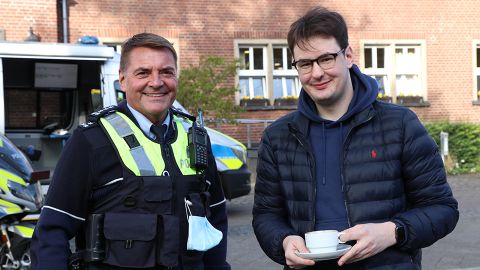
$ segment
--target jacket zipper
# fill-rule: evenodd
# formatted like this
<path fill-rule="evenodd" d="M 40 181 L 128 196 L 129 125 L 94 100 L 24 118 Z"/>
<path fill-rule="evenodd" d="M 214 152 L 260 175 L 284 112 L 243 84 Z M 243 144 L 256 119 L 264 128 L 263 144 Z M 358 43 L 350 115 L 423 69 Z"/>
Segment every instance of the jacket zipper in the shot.
<path fill-rule="evenodd" d="M 307 154 L 309 164 L 313 162 L 313 166 L 310 166 L 310 170 L 309 170 L 312 181 L 311 180 L 312 187 L 311 189 L 313 193 L 313 199 L 316 200 L 316 185 L 314 185 L 316 177 L 315 172 L 315 160 L 316 159 L 312 158 L 312 154 L 310 150 L 306 147 L 302 141 L 296 134 L 296 129 L 292 127 L 291 133 L 305 151 Z M 309 231 L 313 231 L 316 217 L 316 213 L 314 209 L 313 214 L 313 225 L 310 226 Z"/>
<path fill-rule="evenodd" d="M 351 223 L 349 209 L 347 205 L 347 196 L 345 188 L 346 188 L 346 183 L 344 177 L 344 160 L 345 162 L 347 152 L 346 147 L 349 144 L 350 140 L 350 135 L 351 131 L 359 126 L 364 124 L 371 120 L 374 116 L 370 116 L 370 117 L 360 123 L 356 124 L 356 125 L 349 129 L 344 141 L 343 146 L 343 159 L 341 163 L 341 175 L 342 187 L 342 191 L 344 195 L 344 204 L 347 215 L 347 218 L 348 226 L 351 227 Z"/>

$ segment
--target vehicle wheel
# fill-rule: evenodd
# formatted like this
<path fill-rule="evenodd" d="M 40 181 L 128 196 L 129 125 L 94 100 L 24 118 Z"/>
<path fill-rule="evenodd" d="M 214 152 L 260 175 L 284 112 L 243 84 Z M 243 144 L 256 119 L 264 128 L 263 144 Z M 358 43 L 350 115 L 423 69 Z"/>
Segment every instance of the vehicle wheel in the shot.
<path fill-rule="evenodd" d="M 30 244 L 30 239 L 21 239 L 18 241 L 12 240 L 12 253 L 15 259 L 19 261 L 19 267 L 14 269 L 12 261 L 7 261 L 7 256 L 2 252 L 0 263 L 1 261 L 0 269 L 10 270 L 11 269 L 26 270 L 30 270 L 31 268 Z M 6 263 L 7 267 L 3 267 Z"/>

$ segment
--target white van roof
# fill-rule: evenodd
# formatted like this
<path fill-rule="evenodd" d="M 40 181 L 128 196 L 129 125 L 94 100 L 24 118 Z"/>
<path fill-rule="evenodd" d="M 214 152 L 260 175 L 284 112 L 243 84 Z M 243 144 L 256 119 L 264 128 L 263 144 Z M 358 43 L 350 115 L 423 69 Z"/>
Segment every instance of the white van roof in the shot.
<path fill-rule="evenodd" d="M 0 57 L 5 58 L 27 58 L 50 59 L 81 60 L 85 60 L 106 61 L 106 60 L 114 57 L 114 49 L 111 47 L 100 45 L 68 44 L 70 43 L 53 43 L 31 42 L 0 42 Z"/>

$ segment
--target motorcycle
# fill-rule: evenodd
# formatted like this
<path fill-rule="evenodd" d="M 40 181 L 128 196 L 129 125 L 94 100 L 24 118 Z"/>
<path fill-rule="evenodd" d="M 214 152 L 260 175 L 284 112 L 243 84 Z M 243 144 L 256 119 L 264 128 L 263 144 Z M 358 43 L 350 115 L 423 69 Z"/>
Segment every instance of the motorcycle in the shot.
<path fill-rule="evenodd" d="M 30 243 L 33 233 L 35 225 L 44 202 L 44 198 L 41 186 L 39 180 L 43 179 L 47 179 L 51 176 L 49 171 L 44 171 L 34 172 L 30 163 L 26 155 L 9 140 L 4 135 L 0 134 L 0 270 L 12 269 L 29 270 L 31 266 L 30 247 Z"/>

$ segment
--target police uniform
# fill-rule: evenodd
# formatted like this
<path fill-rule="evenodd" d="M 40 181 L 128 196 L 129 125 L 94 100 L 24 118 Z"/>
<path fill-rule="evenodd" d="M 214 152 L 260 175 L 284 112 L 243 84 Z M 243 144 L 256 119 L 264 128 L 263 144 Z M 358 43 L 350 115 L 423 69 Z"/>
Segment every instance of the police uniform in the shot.
<path fill-rule="evenodd" d="M 83 249 L 85 242 L 83 236 L 86 222 L 92 213 L 104 214 L 103 229 L 106 245 L 105 257 L 102 261 L 89 263 L 88 269 L 230 269 L 225 260 L 226 252 L 227 220 L 223 192 L 219 181 L 214 158 L 210 150 L 204 181 L 189 167 L 185 148 L 186 132 L 184 123 L 185 119 L 177 116 L 170 110 L 170 123 L 164 142 L 161 146 L 142 134 L 135 118 L 127 107 L 126 102 L 122 102 L 116 109 L 107 109 L 96 114 L 90 123 L 76 129 L 66 145 L 53 176 L 46 202 L 35 230 L 31 248 L 33 269 L 67 269 L 67 262 L 70 255 L 68 240 L 76 235 L 77 245 Z M 188 228 L 184 200 L 191 194 L 203 194 L 206 190 L 205 212 L 211 224 L 223 233 L 223 238 L 219 245 L 205 252 L 186 250 Z M 133 131 L 135 137 L 125 138 L 125 129 Z M 144 153 L 136 154 L 137 148 L 143 148 Z"/>

